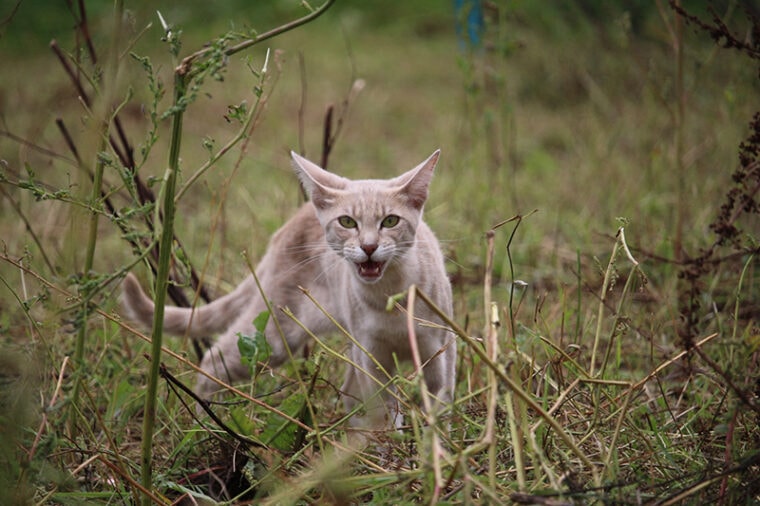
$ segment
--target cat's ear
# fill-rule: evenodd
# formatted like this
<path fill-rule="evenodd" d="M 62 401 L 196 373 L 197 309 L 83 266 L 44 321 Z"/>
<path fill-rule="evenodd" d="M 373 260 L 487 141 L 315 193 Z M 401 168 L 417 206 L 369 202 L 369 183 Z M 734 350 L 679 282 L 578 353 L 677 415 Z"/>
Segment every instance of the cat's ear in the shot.
<path fill-rule="evenodd" d="M 394 184 L 400 187 L 399 193 L 405 196 L 409 204 L 416 209 L 421 209 L 428 197 L 428 189 L 436 166 L 440 155 L 440 149 L 437 150 L 423 162 L 413 169 L 393 180 Z"/>
<path fill-rule="evenodd" d="M 292 151 L 291 155 L 294 169 L 309 198 L 314 204 L 318 208 L 322 209 L 330 206 L 334 202 L 337 192 L 343 189 L 347 186 L 348 180 L 327 171 L 305 158 Z"/>

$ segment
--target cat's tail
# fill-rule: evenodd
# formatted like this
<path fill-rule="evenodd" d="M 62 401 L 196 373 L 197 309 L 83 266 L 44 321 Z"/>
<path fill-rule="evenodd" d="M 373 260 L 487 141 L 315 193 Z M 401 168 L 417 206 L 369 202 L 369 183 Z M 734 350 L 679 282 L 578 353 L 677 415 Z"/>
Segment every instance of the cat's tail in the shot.
<path fill-rule="evenodd" d="M 194 308 L 184 308 L 172 306 L 165 306 L 163 328 L 164 332 L 177 335 L 186 335 L 192 338 L 202 338 L 226 329 L 249 302 L 250 279 L 246 279 L 232 292 L 208 304 Z M 150 297 L 143 291 L 136 277 L 129 272 L 123 282 L 121 300 L 124 316 L 128 320 L 136 323 L 148 330 L 152 325 L 154 314 L 154 304 Z"/>

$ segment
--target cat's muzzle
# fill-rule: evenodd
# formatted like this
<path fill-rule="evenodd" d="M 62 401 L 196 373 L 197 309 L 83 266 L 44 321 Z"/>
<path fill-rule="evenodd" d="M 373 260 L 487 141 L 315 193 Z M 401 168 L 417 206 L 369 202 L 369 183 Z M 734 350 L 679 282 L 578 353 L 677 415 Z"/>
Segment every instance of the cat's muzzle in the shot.
<path fill-rule="evenodd" d="M 364 281 L 372 283 L 380 279 L 382 276 L 384 269 L 385 263 L 368 260 L 364 262 L 356 264 L 359 277 Z"/>

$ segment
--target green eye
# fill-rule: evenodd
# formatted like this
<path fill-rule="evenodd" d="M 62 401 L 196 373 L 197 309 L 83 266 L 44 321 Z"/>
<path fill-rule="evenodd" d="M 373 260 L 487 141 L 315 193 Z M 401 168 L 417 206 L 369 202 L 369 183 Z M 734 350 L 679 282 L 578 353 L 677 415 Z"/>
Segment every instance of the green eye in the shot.
<path fill-rule="evenodd" d="M 355 220 L 349 216 L 345 215 L 338 217 L 338 221 L 341 226 L 348 229 L 356 228 L 357 224 Z"/>
<path fill-rule="evenodd" d="M 382 228 L 391 228 L 397 225 L 398 224 L 400 219 L 399 216 L 393 215 L 389 215 L 384 218 L 381 224 Z"/>

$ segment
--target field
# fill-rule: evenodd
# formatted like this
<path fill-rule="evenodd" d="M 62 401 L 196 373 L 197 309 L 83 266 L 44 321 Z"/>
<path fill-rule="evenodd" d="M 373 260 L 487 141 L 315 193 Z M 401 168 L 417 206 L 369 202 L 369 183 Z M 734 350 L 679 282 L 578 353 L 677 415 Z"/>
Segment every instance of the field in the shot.
<path fill-rule="evenodd" d="M 712 11 L 701 2 L 631 2 L 483 2 L 482 23 L 471 35 L 456 2 L 338 1 L 335 5 L 288 1 L 89 2 L 54 4 L 31 0 L 0 8 L 0 269 L 0 504 L 357 504 L 755 504 L 760 502 L 760 58 L 760 10 L 750 2 L 722 2 Z M 190 396 L 200 343 L 138 330 L 119 317 L 120 279 L 134 271 L 156 299 L 174 305 L 205 302 L 232 290 L 263 254 L 269 238 L 304 200 L 288 159 L 290 149 L 350 178 L 389 178 L 415 166 L 439 147 L 442 152 L 424 217 L 442 242 L 456 302 L 451 328 L 458 338 L 457 401 L 438 419 L 416 408 L 421 384 L 411 365 L 392 381 L 407 406 L 405 430 L 362 434 L 348 426 L 339 396 L 347 340 L 337 332 L 315 346 L 314 354 L 277 370 L 260 372 L 199 415 Z M 304 16 L 307 22 L 269 34 Z"/>

